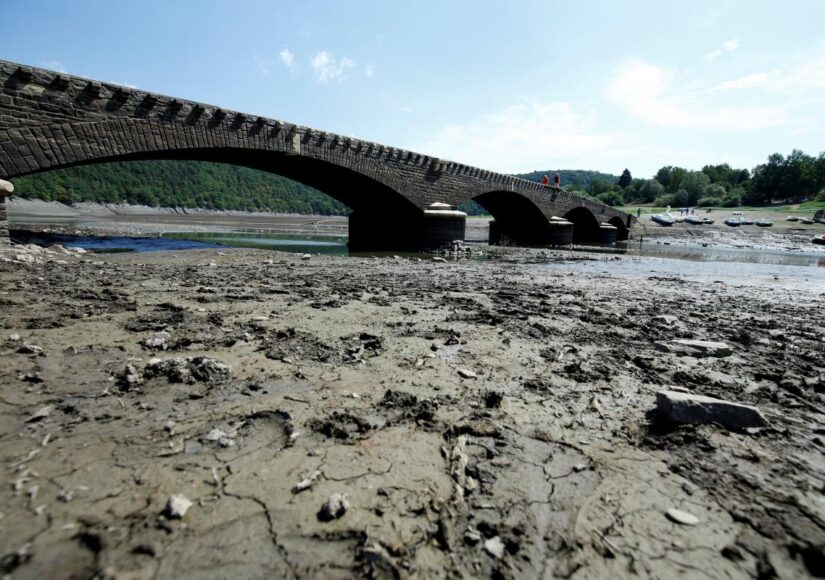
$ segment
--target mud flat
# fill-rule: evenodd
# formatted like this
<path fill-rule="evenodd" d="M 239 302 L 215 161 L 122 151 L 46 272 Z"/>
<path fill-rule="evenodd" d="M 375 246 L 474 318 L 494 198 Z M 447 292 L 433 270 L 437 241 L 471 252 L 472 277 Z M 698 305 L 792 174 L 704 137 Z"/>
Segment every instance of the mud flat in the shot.
<path fill-rule="evenodd" d="M 245 249 L 106 256 L 17 247 L 0 254 L 0 454 L 5 480 L 0 490 L 0 571 L 14 578 L 74 577 L 141 578 L 401 577 L 598 578 L 634 576 L 660 578 L 796 578 L 825 574 L 825 372 L 824 295 L 821 283 L 804 288 L 745 286 L 623 271 L 623 257 L 576 254 L 575 260 L 600 260 L 601 272 L 534 266 L 535 250 L 498 250 L 499 259 L 484 262 L 310 257 Z M 732 429 L 715 423 L 671 425 L 656 413 L 657 393 L 665 388 L 757 407 L 767 426 Z M 572 255 L 543 251 L 544 260 L 566 262 Z"/>

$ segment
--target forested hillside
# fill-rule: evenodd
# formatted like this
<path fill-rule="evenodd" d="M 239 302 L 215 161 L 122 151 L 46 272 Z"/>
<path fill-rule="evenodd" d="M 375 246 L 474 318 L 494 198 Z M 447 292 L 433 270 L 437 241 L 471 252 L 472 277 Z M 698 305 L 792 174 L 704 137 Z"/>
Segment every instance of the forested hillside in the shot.
<path fill-rule="evenodd" d="M 138 204 L 157 207 L 162 206 L 329 215 L 346 215 L 349 211 L 345 205 L 314 189 L 270 173 L 232 165 L 191 161 L 133 161 L 73 167 L 14 179 L 15 196 L 68 203 L 77 201 Z"/>

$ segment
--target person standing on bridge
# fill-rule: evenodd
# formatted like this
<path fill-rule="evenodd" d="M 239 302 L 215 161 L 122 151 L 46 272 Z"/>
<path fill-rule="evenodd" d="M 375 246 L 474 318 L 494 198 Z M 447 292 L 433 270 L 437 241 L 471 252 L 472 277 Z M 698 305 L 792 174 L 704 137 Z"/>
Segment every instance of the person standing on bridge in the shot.
<path fill-rule="evenodd" d="M 545 174 L 543 177 L 542 181 L 542 185 L 548 187 L 549 187 L 550 184 L 548 176 Z"/>
<path fill-rule="evenodd" d="M 554 175 L 554 189 L 559 189 L 560 187 L 560 176 L 558 173 Z"/>

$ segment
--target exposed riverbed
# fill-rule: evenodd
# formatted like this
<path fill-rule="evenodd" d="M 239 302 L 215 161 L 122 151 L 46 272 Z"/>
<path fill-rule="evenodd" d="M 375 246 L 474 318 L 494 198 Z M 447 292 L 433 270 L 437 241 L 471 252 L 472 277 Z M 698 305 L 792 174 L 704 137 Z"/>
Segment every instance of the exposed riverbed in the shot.
<path fill-rule="evenodd" d="M 523 577 L 794 578 L 825 573 L 825 353 L 823 269 L 814 265 L 693 260 L 599 252 L 479 248 L 487 258 L 435 262 L 418 256 L 346 257 L 224 247 L 181 251 L 75 255 L 70 251 L 14 247 L 0 255 L 0 443 L 7 484 L 0 488 L 2 571 L 15 577 L 96 576 L 147 578 L 244 577 Z M 759 406 L 770 426 L 737 432 L 718 425 L 668 425 L 655 412 L 655 392 L 674 385 L 687 391 Z M 666 345 L 687 338 L 726 343 L 730 352 L 720 356 L 674 354 Z M 650 245 L 669 252 L 683 242 L 673 236 Z M 691 526 L 673 520 L 673 508 L 690 515 Z"/>

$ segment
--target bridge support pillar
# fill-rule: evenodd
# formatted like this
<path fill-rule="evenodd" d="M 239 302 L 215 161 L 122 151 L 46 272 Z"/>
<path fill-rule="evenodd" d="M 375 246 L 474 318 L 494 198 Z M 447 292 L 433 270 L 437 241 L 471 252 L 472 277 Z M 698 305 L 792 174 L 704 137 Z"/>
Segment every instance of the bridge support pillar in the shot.
<path fill-rule="evenodd" d="M 562 218 L 554 217 L 546 223 L 529 228 L 520 223 L 517 228 L 509 227 L 497 220 L 491 221 L 489 225 L 489 244 L 494 245 L 546 246 L 572 245 L 574 227 L 572 223 Z"/>
<path fill-rule="evenodd" d="M 349 215 L 349 237 L 348 246 L 351 251 L 416 251 L 436 249 L 457 240 L 465 240 L 466 214 L 457 210 L 436 208 L 415 215 L 395 214 L 381 214 L 357 211 Z"/>

